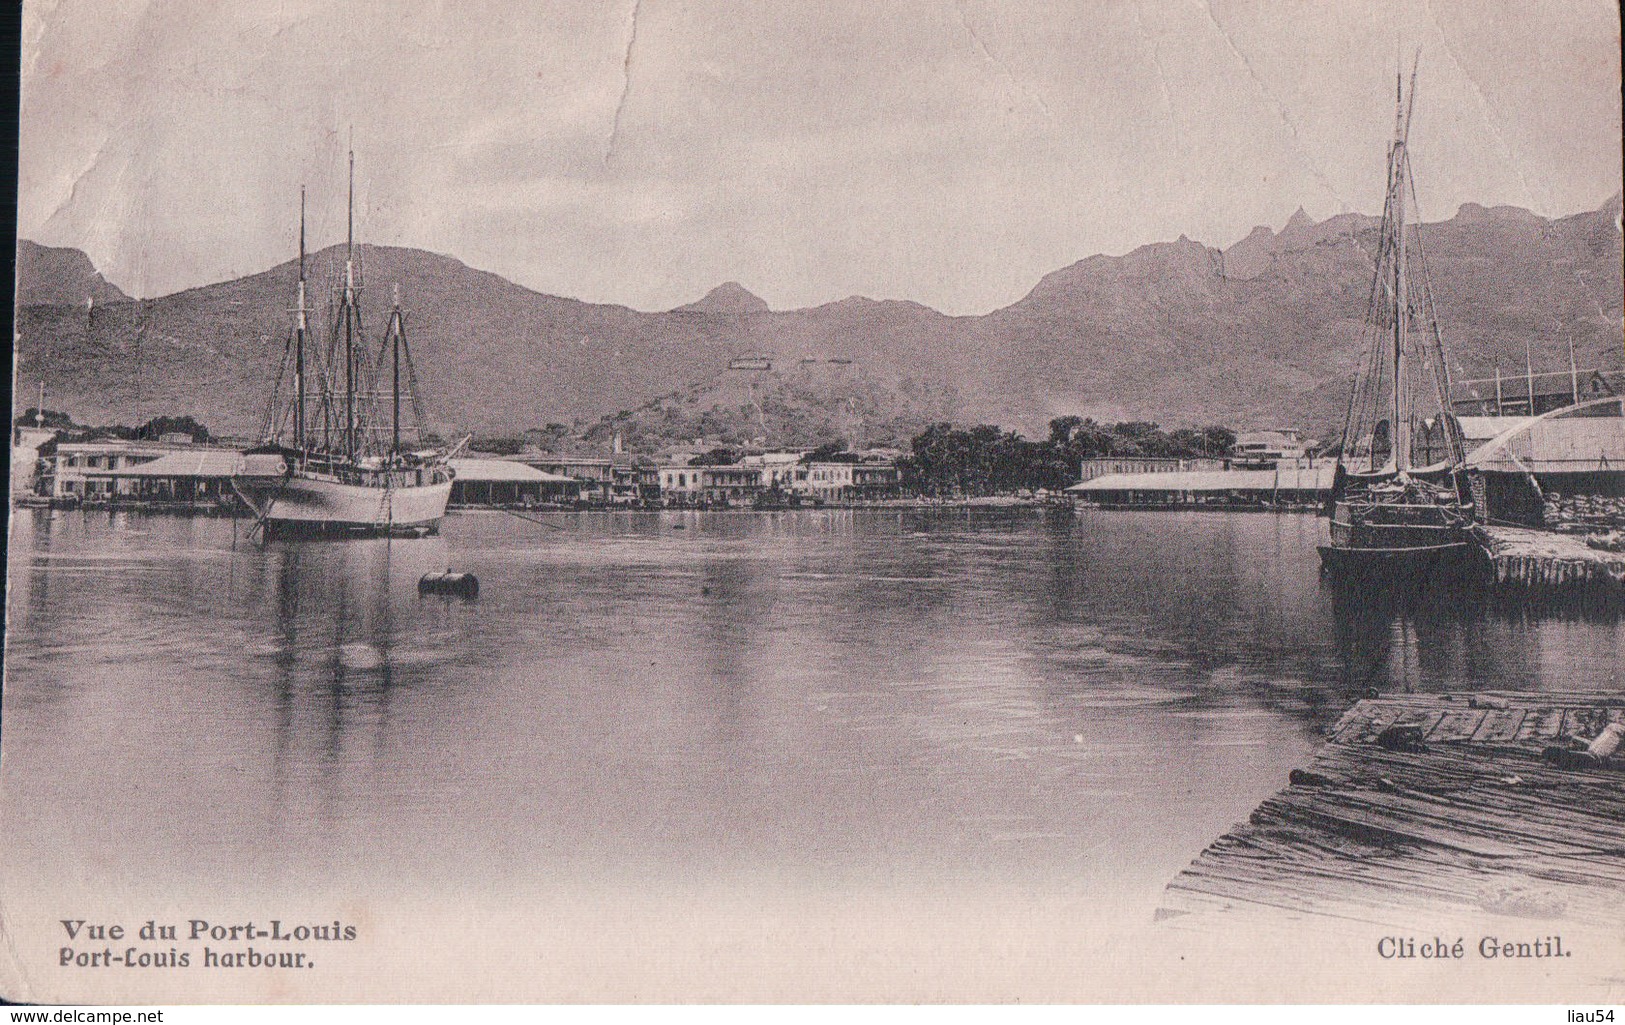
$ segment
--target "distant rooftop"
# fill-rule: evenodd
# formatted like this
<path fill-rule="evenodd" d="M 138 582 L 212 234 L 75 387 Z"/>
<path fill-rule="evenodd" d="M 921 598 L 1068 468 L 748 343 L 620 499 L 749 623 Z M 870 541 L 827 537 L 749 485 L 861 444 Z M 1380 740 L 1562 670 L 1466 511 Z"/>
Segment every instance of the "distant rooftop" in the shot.
<path fill-rule="evenodd" d="M 1064 489 L 1075 494 L 1106 491 L 1162 491 L 1225 492 L 1237 490 L 1261 491 L 1329 489 L 1331 485 L 1336 464 L 1328 462 L 1316 467 L 1283 467 L 1279 470 L 1228 470 L 1148 473 L 1142 474 L 1107 474 Z"/>
<path fill-rule="evenodd" d="M 573 478 L 546 472 L 521 462 L 501 459 L 459 458 L 448 461 L 458 480 L 488 482 L 547 483 L 561 483 L 572 482 Z"/>

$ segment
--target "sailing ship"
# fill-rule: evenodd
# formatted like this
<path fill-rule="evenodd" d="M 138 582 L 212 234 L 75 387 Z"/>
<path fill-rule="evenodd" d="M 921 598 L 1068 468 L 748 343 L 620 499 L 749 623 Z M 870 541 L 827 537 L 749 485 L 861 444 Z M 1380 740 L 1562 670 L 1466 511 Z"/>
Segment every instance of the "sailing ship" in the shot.
<path fill-rule="evenodd" d="M 331 326 L 324 343 L 311 334 L 309 320 L 304 193 L 301 189 L 298 291 L 293 323 L 263 423 L 261 444 L 245 452 L 243 470 L 231 480 L 236 493 L 251 507 L 265 536 L 418 536 L 437 532 L 450 495 L 453 474 L 445 450 L 423 444 L 423 416 L 398 288 L 378 353 L 370 353 L 363 330 L 354 237 L 354 154 L 349 159 L 349 203 L 343 277 L 331 296 Z M 402 421 L 402 398 L 411 403 L 413 419 L 409 425 Z M 291 370 L 292 394 L 284 403 L 280 391 Z M 388 370 L 387 392 L 379 379 Z"/>
<path fill-rule="evenodd" d="M 1397 78 L 1395 128 L 1387 159 L 1387 191 L 1364 331 L 1366 359 L 1352 390 L 1330 497 L 1330 544 L 1319 548 L 1324 569 L 1336 573 L 1402 575 L 1468 557 L 1474 550 L 1472 501 L 1463 472 L 1463 434 L 1449 407 L 1449 374 L 1420 232 L 1406 218 L 1417 202 L 1408 144 L 1416 82 L 1414 65 L 1407 91 L 1404 77 Z"/>

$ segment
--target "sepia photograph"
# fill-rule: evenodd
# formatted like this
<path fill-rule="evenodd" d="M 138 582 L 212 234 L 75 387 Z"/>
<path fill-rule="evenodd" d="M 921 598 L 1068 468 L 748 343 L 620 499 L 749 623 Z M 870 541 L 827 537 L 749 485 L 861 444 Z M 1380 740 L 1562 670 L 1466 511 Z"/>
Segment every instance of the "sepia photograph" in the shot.
<path fill-rule="evenodd" d="M 0 998 L 19 1004 L 1545 1004 L 1595 1008 L 1625 1000 L 1625 325 L 1620 8 L 1608 0 L 536 0 L 26 0 L 21 11 L 15 302 L 0 770 Z"/>

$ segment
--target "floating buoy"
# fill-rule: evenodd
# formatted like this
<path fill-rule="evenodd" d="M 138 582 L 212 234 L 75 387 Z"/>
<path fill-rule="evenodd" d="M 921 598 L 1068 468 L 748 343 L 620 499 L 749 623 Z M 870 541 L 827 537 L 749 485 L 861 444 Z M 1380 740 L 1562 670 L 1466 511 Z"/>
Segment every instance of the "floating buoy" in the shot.
<path fill-rule="evenodd" d="M 470 598 L 477 596 L 479 589 L 478 578 L 469 573 L 446 572 L 430 572 L 419 579 L 418 589 L 421 594 L 429 593 L 436 594 L 450 594 Z"/>
<path fill-rule="evenodd" d="M 339 648 L 339 661 L 344 668 L 352 670 L 371 670 L 381 668 L 384 664 L 385 660 L 381 652 L 374 645 L 358 641 L 344 644 Z"/>

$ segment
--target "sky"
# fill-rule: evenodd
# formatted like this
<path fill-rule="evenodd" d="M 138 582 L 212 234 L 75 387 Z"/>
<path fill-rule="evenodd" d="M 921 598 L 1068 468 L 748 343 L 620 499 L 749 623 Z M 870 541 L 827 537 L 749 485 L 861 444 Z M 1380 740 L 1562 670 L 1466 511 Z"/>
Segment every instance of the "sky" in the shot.
<path fill-rule="evenodd" d="M 1593 209 L 1621 189 L 1620 43 L 1614 0 L 1116 0 L 739 0 L 312 2 L 308 0 L 28 0 L 24 20 L 18 230 L 22 238 L 84 250 L 113 284 L 144 298 L 261 271 L 296 255 L 299 187 L 308 184 L 312 248 L 343 241 L 345 150 L 356 151 L 358 239 L 442 252 L 541 292 L 656 311 L 691 301 L 733 279 L 781 310 L 858 296 L 914 300 L 953 314 L 979 314 L 1020 299 L 1044 274 L 1086 257 L 1180 237 L 1226 246 L 1261 224 L 1279 229 L 1300 205 L 1313 217 L 1380 210 L 1396 68 L 1420 55 L 1411 155 L 1424 219 L 1448 219 L 1463 202 L 1518 205 L 1552 217 Z"/>

